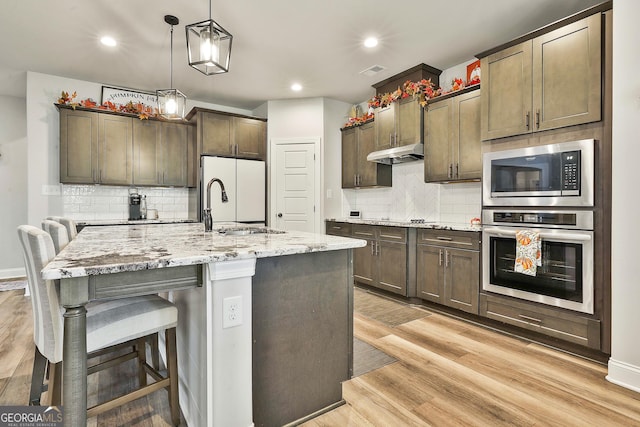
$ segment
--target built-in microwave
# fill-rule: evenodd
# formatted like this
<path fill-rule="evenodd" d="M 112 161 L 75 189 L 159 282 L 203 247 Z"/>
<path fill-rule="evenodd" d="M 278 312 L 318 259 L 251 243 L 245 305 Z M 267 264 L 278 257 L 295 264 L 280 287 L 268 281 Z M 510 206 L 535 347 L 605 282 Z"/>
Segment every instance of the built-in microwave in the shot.
<path fill-rule="evenodd" d="M 483 206 L 555 206 L 594 207 L 594 182 L 595 164 L 594 160 L 595 140 L 588 139 L 576 141 L 485 153 L 483 157 Z"/>

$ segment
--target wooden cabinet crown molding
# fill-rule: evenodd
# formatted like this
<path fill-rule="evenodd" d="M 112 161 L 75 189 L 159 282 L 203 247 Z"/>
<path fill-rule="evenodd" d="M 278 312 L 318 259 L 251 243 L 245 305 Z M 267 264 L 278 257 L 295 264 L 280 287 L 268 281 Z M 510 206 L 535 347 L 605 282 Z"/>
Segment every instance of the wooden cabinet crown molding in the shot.
<path fill-rule="evenodd" d="M 83 111 L 92 112 L 103 115 L 113 115 L 134 118 L 138 118 L 138 114 L 115 111 L 99 109 L 100 108 L 88 108 L 80 106 L 74 106 L 63 104 L 54 103 L 54 106 L 58 109 L 65 109 L 79 111 Z M 159 121 L 157 122 L 174 123 L 181 124 L 187 126 L 195 126 L 195 124 L 186 120 L 168 120 L 160 117 L 156 117 L 152 116 L 144 119 L 138 119 L 140 120 Z"/>
<path fill-rule="evenodd" d="M 253 116 L 239 114 L 222 111 L 204 108 L 202 107 L 193 107 L 187 115 L 186 114 L 185 120 L 193 122 L 198 112 L 214 113 L 216 114 L 229 116 L 233 117 L 244 118 L 263 121 L 267 123 L 267 119 Z"/>

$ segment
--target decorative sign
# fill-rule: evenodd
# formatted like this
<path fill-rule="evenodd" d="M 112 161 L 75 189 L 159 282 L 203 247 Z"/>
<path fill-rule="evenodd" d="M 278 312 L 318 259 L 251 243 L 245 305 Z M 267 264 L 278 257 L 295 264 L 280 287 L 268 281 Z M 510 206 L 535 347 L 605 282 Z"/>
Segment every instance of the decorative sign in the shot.
<path fill-rule="evenodd" d="M 130 102 L 137 104 L 139 103 L 156 108 L 157 106 L 157 98 L 155 93 L 151 92 L 140 91 L 132 89 L 111 87 L 107 86 L 102 86 L 102 95 L 101 104 L 108 102 L 119 105 L 125 105 Z"/>

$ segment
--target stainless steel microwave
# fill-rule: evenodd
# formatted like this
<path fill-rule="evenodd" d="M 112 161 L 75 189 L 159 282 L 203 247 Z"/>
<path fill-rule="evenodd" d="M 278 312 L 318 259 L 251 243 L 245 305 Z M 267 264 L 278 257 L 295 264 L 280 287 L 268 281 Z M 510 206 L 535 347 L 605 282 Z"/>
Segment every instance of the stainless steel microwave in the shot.
<path fill-rule="evenodd" d="M 594 203 L 594 184 L 595 164 L 594 160 L 595 140 L 588 139 L 576 141 L 486 153 L 483 157 L 483 206 L 517 206 L 521 207 L 540 206 L 592 207 Z"/>

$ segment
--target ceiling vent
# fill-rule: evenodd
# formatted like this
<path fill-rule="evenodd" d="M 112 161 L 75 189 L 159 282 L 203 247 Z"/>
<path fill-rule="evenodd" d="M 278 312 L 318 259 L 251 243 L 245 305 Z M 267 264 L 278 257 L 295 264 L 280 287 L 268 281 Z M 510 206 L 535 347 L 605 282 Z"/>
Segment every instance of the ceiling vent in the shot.
<path fill-rule="evenodd" d="M 360 74 L 362 74 L 366 76 L 372 76 L 386 69 L 385 68 L 385 67 L 378 65 L 374 65 L 360 72 Z"/>

